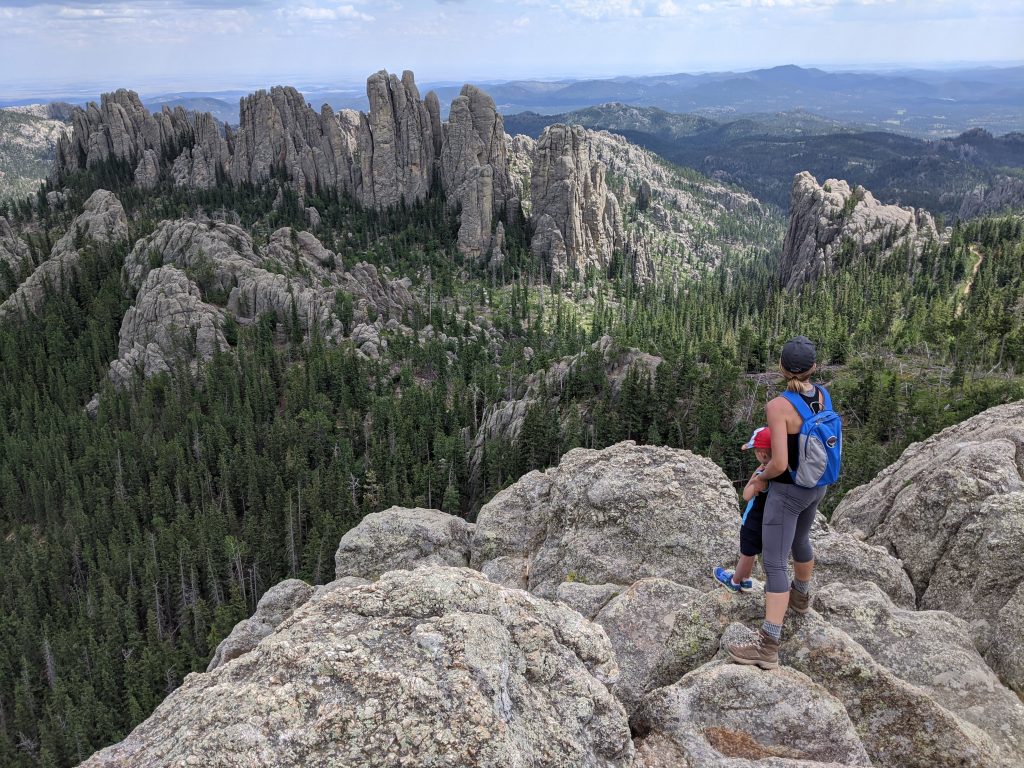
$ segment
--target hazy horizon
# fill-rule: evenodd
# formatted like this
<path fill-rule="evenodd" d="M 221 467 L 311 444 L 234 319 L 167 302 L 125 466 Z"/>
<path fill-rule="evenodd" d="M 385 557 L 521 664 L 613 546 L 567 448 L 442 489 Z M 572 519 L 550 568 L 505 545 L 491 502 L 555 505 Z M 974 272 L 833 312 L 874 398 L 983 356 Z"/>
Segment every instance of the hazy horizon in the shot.
<path fill-rule="evenodd" d="M 64 96 L 91 99 L 117 88 L 126 88 L 136 91 L 144 98 L 160 97 L 181 93 L 212 95 L 223 93 L 247 92 L 276 85 L 290 85 L 302 90 L 350 90 L 360 93 L 364 91 L 366 78 L 375 71 L 385 69 L 396 74 L 411 67 L 369 67 L 361 77 L 351 75 L 339 76 L 286 73 L 255 76 L 247 80 L 240 78 L 213 79 L 196 77 L 187 80 L 173 74 L 160 78 L 141 79 L 128 76 L 114 80 L 101 79 L 93 81 L 64 82 L 55 80 L 0 84 L 0 102 L 22 101 L 35 97 L 42 99 Z M 895 74 L 918 72 L 937 73 L 988 69 L 994 70 L 1024 67 L 1024 59 L 1015 61 L 971 62 L 939 62 L 900 67 L 885 63 L 852 66 L 839 64 L 797 64 L 789 63 L 717 69 L 626 72 L 612 74 L 570 73 L 555 73 L 548 75 L 475 76 L 471 73 L 459 78 L 429 78 L 414 69 L 419 87 L 458 85 L 466 82 L 482 85 L 523 81 L 546 82 L 596 80 L 733 73 L 737 75 L 788 66 L 819 70 L 830 73 Z"/>
<path fill-rule="evenodd" d="M 367 74 L 380 69 L 415 71 L 420 82 L 489 82 L 528 79 L 598 79 L 625 76 L 754 70 L 788 64 L 834 71 L 889 71 L 1014 66 L 1023 63 L 1020 40 L 1024 39 L 1024 0 L 952 2 L 948 0 L 609 0 L 496 0 L 487 4 L 456 0 L 351 0 L 342 3 L 319 0 L 256 0 L 142 0 L 136 3 L 93 0 L 0 0 L 0 18 L 6 38 L 0 52 L 0 67 L 5 73 L 2 97 L 10 99 L 31 95 L 87 93 L 122 86 L 150 92 L 239 90 L 279 83 L 361 88 Z"/>

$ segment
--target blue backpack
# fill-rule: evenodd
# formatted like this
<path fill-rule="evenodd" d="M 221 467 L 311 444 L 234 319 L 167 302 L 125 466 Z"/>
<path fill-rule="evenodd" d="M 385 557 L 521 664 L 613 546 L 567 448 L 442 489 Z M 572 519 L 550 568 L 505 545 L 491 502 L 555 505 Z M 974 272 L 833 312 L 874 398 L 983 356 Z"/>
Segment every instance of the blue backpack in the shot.
<path fill-rule="evenodd" d="M 799 461 L 797 470 L 790 470 L 794 484 L 808 489 L 835 484 L 840 472 L 842 443 L 842 425 L 840 416 L 833 410 L 830 394 L 824 388 L 818 387 L 816 391 L 821 392 L 823 409 L 815 414 L 802 397 L 795 392 L 787 391 L 781 393 L 794 407 L 803 419 L 803 424 L 798 437 L 798 451 Z"/>

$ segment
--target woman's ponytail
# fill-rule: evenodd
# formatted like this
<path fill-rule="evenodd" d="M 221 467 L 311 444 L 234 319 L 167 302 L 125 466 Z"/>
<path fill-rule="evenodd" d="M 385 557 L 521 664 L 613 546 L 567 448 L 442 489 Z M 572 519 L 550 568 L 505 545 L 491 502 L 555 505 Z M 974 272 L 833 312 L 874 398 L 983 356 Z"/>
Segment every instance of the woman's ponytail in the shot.
<path fill-rule="evenodd" d="M 808 370 L 798 374 L 794 374 L 786 370 L 780 366 L 780 370 L 787 381 L 787 390 L 798 393 L 803 393 L 807 389 L 806 385 L 816 370 L 816 364 Z"/>

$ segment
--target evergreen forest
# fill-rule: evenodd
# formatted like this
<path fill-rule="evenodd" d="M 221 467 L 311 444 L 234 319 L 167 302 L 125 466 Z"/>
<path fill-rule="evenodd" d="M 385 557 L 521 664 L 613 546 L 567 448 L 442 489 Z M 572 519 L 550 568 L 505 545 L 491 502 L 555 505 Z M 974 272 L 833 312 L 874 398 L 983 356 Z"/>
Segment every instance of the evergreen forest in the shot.
<path fill-rule="evenodd" d="M 508 256 L 500 272 L 463 261 L 456 250 L 457 216 L 438 196 L 382 212 L 363 209 L 346 197 L 265 187 L 219 185 L 210 191 L 180 190 L 165 182 L 149 193 L 132 186 L 132 165 L 111 161 L 65 181 L 71 198 L 59 211 L 47 205 L 44 187 L 36 200 L 11 205 L 7 218 L 29 228 L 30 262 L 0 273 L 0 299 L 9 295 L 67 228 L 81 202 L 96 187 L 112 190 L 128 210 L 132 241 L 152 232 L 160 221 L 202 211 L 229 211 L 258 241 L 280 226 L 306 227 L 303 206 L 315 205 L 323 217 L 315 234 L 348 265 L 362 259 L 411 280 L 421 306 L 402 320 L 415 334 L 391 338 L 387 354 L 376 360 L 299 331 L 293 318 L 265 313 L 257 322 L 223 329 L 232 346 L 193 374 L 185 369 L 139 381 L 132 389 L 115 390 L 106 378 L 130 298 L 123 293 L 121 268 L 128 249 L 83 243 L 79 270 L 36 316 L 0 323 L 0 765 L 21 768 L 70 766 L 124 736 L 193 671 L 204 671 L 216 646 L 272 585 L 290 576 L 321 584 L 334 579 L 334 554 L 341 536 L 367 514 L 397 505 L 437 508 L 472 520 L 484 503 L 527 471 L 551 466 L 573 447 L 601 448 L 626 439 L 687 449 L 719 463 L 740 490 L 754 465 L 738 448 L 762 421 L 764 403 L 778 391 L 777 350 L 798 332 L 817 340 L 822 373 L 846 422 L 845 472 L 825 503 L 827 513 L 849 489 L 872 478 L 910 444 L 993 405 L 1024 397 L 1024 222 L 1012 216 L 956 224 L 947 240 L 916 259 L 848 245 L 834 271 L 796 294 L 778 288 L 781 222 L 766 225 L 755 253 L 730 254 L 696 278 L 636 286 L 620 268 L 563 286 L 530 257 L 528 226 L 507 218 Z M 529 406 L 516 439 L 493 438 L 471 450 L 480 425 L 494 405 L 529 394 Z M 467 331 L 477 317 L 486 317 L 501 338 Z M 572 361 L 557 383 L 544 373 L 564 358 Z M 83 408 L 96 391 L 102 395 L 95 417 Z"/>

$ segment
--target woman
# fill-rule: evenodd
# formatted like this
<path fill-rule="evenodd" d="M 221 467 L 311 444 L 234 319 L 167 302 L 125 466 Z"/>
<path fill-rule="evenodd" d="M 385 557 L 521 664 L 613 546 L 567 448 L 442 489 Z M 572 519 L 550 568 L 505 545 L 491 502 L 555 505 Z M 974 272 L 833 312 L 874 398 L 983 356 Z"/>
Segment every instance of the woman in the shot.
<path fill-rule="evenodd" d="M 727 649 L 734 662 L 770 669 L 777 668 L 783 620 L 789 606 L 799 613 L 805 613 L 809 607 L 809 588 L 814 566 L 810 532 L 819 504 L 826 491 L 826 487 L 806 488 L 794 484 L 791 473 L 798 469 L 798 439 L 804 420 L 793 404 L 786 397 L 780 396 L 769 402 L 766 408 L 767 423 L 771 433 L 772 457 L 762 474 L 763 482 L 770 481 L 762 526 L 763 564 L 766 575 L 766 615 L 761 629 L 750 642 L 728 644 Z M 821 388 L 809 381 L 816 369 L 816 348 L 807 337 L 799 336 L 785 343 L 781 354 L 780 367 L 789 391 L 798 394 L 814 413 L 821 412 L 826 401 Z M 794 581 L 789 583 L 787 563 L 791 551 L 794 562 Z"/>

